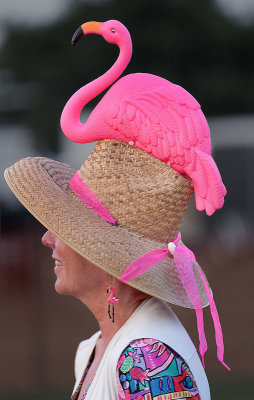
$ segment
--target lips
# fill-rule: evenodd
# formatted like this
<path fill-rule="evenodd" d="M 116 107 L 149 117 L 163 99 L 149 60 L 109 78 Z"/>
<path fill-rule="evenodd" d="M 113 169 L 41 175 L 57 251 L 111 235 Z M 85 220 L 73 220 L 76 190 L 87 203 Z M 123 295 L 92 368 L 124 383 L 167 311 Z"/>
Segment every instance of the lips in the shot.
<path fill-rule="evenodd" d="M 63 266 L 63 265 L 62 261 L 59 260 L 53 257 L 54 261 L 55 259 L 55 264 L 54 271 L 60 270 Z"/>

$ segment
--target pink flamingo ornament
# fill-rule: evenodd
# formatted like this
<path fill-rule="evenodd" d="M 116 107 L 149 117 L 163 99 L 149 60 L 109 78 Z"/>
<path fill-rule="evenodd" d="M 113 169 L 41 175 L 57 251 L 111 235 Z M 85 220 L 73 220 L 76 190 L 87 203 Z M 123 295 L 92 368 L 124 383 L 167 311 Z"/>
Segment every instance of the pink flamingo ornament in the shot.
<path fill-rule="evenodd" d="M 71 97 L 65 106 L 61 118 L 61 127 L 65 135 L 74 142 L 85 143 L 105 139 L 114 139 L 126 142 L 146 151 L 162 161 L 168 164 L 179 173 L 188 175 L 192 181 L 195 194 L 196 206 L 199 211 L 205 210 L 208 215 L 212 215 L 215 210 L 223 207 L 226 190 L 217 167 L 211 155 L 211 144 L 209 127 L 199 104 L 191 94 L 181 87 L 158 76 L 145 73 L 138 73 L 127 75 L 118 80 L 107 92 L 91 113 L 86 123 L 81 123 L 80 119 L 81 111 L 90 100 L 94 98 L 116 81 L 126 68 L 131 58 L 132 52 L 132 44 L 130 34 L 124 25 L 115 20 L 110 20 L 103 23 L 93 22 L 84 23 L 75 33 L 72 40 L 73 45 L 83 36 L 87 34 L 100 34 L 107 42 L 118 45 L 120 51 L 119 56 L 111 68 L 103 75 L 82 87 Z"/>
<path fill-rule="evenodd" d="M 119 303 L 119 299 L 115 296 L 115 291 L 113 287 L 111 286 L 110 285 L 107 289 L 107 293 L 110 293 L 110 296 L 108 298 L 108 303 L 109 301 L 108 308 L 108 314 L 110 319 L 112 318 L 112 323 L 113 321 L 114 323 L 114 314 L 115 316 L 114 308 L 114 304 L 118 304 Z M 111 305 L 112 307 L 112 317 L 111 316 Z"/>

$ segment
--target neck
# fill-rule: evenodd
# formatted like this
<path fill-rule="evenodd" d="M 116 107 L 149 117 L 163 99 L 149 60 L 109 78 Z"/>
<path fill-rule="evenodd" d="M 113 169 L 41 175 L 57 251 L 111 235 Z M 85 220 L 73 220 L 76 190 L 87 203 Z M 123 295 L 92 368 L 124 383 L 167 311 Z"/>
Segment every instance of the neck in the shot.
<path fill-rule="evenodd" d="M 110 69 L 105 73 L 103 75 L 84 86 L 74 93 L 65 106 L 61 116 L 61 127 L 65 135 L 71 140 L 75 142 L 85 143 L 93 140 L 90 135 L 87 141 L 86 139 L 85 124 L 81 123 L 80 118 L 81 113 L 86 104 L 110 86 L 124 71 L 130 60 L 132 51 L 130 42 L 130 44 L 122 49 L 121 46 L 119 55 L 116 61 Z"/>
<path fill-rule="evenodd" d="M 101 298 L 95 297 L 93 297 L 99 300 L 95 301 L 91 301 L 91 297 L 84 299 L 80 300 L 88 307 L 95 317 L 99 325 L 101 332 L 101 336 L 99 342 L 101 346 L 106 347 L 112 338 L 131 316 L 136 309 L 144 300 L 150 296 L 126 285 L 118 281 L 114 281 L 114 287 L 119 297 L 119 304 L 114 304 L 115 316 L 115 322 L 112 322 L 108 315 L 108 300 L 107 302 L 108 295 L 105 288 L 105 295 L 103 294 Z"/>

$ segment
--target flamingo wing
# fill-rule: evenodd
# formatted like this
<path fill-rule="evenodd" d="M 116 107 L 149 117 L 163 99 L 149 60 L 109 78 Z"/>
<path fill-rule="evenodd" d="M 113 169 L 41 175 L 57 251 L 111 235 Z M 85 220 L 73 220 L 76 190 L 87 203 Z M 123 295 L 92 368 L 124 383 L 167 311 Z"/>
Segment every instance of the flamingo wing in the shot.
<path fill-rule="evenodd" d="M 197 101 L 186 91 L 179 86 L 169 83 L 169 90 L 164 86 L 135 95 L 127 96 L 122 98 L 111 121 L 112 128 L 121 134 L 121 140 L 132 142 L 138 147 L 152 154 L 156 157 L 165 162 L 169 162 L 174 169 L 181 173 L 185 173 L 185 165 L 191 162 L 190 151 L 192 147 L 198 147 L 205 150 L 208 154 L 211 150 L 210 135 L 209 127 Z"/>
<path fill-rule="evenodd" d="M 192 95 L 180 86 L 168 82 L 168 88 L 164 85 L 151 90 L 144 91 L 139 94 L 126 96 L 120 101 L 112 120 L 112 128 L 120 133 L 120 138 L 152 154 L 160 160 L 170 164 L 172 168 L 181 174 L 185 173 L 192 179 L 194 186 L 197 210 L 205 210 L 209 216 L 217 209 L 222 207 L 226 190 L 217 167 L 211 156 L 210 130 L 208 124 L 199 104 Z"/>

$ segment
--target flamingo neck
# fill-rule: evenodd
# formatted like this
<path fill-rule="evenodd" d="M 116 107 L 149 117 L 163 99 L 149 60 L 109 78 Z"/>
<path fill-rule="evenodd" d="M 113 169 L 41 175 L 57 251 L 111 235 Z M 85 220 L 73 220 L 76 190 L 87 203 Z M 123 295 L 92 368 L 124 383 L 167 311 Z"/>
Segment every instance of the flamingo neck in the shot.
<path fill-rule="evenodd" d="M 132 50 L 131 44 L 122 48 L 120 47 L 120 52 L 116 61 L 108 71 L 96 79 L 82 87 L 71 96 L 64 108 L 61 117 L 61 127 L 65 135 L 72 141 L 82 143 L 91 142 L 96 139 L 93 138 L 93 132 L 90 131 L 86 133 L 85 124 L 81 123 L 80 118 L 82 110 L 86 105 L 89 102 L 116 81 L 126 68 L 131 58 Z"/>

